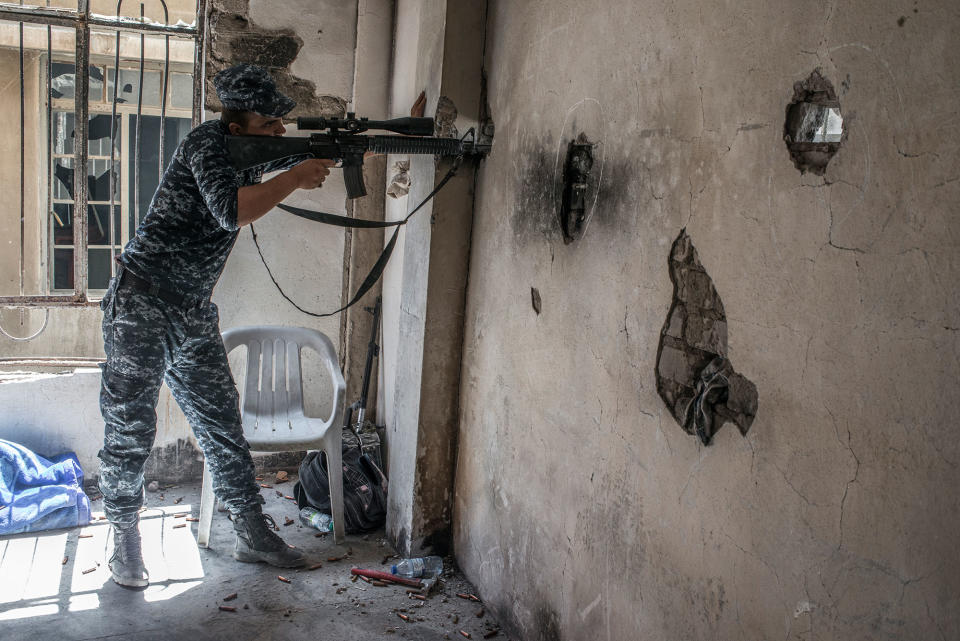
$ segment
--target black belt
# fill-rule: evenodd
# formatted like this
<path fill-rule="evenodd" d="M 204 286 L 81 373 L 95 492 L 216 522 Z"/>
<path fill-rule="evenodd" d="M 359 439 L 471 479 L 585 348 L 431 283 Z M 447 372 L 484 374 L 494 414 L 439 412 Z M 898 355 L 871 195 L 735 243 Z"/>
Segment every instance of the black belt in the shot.
<path fill-rule="evenodd" d="M 148 293 L 178 307 L 200 307 L 206 300 L 193 297 L 189 297 L 166 290 L 149 281 L 139 277 L 127 269 L 121 268 L 118 278 L 117 289 L 124 288 L 134 289 Z"/>

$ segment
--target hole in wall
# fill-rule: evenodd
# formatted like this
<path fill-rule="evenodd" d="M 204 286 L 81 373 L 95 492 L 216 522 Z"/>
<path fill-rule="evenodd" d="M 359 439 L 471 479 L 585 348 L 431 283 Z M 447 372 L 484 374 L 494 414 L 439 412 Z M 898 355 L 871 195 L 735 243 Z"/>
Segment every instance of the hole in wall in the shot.
<path fill-rule="evenodd" d="M 816 68 L 806 80 L 794 83 L 794 96 L 787 106 L 784 128 L 784 139 L 795 167 L 803 173 L 809 171 L 817 175 L 823 175 L 829 162 L 839 149 L 845 135 L 840 104 L 832 84 Z"/>
<path fill-rule="evenodd" d="M 596 212 L 605 165 L 605 148 L 607 119 L 599 102 L 591 98 L 585 98 L 569 107 L 556 143 L 552 177 L 552 205 L 554 217 L 553 229 L 559 226 L 564 244 L 568 245 L 581 239 L 586 233 Z M 541 180 L 537 186 L 540 193 L 546 185 L 546 180 Z M 588 150 L 590 167 L 587 172 L 583 163 L 587 160 Z M 583 214 L 579 212 L 580 203 L 576 201 L 582 197 Z M 571 173 L 572 168 L 578 171 L 579 177 Z M 539 158 L 530 161 L 543 163 Z M 574 184 L 578 193 L 573 193 Z"/>
<path fill-rule="evenodd" d="M 542 307 L 542 301 L 540 293 L 537 288 L 531 287 L 531 299 L 532 307 L 536 314 L 540 315 Z"/>
<path fill-rule="evenodd" d="M 587 193 L 591 178 L 594 162 L 593 150 L 594 146 L 582 132 L 578 137 L 569 144 L 565 162 L 563 178 L 564 182 L 561 212 L 561 222 L 564 240 L 565 244 L 569 244 L 580 238 L 583 234 L 587 212 Z"/>

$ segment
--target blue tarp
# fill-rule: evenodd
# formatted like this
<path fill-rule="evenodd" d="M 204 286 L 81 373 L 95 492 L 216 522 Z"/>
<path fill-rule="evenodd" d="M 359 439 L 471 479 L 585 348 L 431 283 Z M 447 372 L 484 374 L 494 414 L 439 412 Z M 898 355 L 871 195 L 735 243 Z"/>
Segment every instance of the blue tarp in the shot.
<path fill-rule="evenodd" d="M 66 453 L 48 460 L 18 444 L 0 438 L 0 535 L 12 534 L 85 525 L 90 522 L 90 501 L 82 490 L 83 473 L 75 454 Z"/>

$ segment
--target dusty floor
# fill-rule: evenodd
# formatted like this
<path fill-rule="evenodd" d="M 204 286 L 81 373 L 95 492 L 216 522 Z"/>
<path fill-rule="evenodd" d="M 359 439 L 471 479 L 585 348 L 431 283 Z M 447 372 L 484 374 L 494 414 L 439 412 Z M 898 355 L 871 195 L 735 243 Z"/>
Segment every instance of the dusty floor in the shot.
<path fill-rule="evenodd" d="M 232 560 L 233 530 L 224 513 L 215 516 L 210 549 L 196 547 L 196 523 L 174 515 L 188 512 L 196 518 L 199 511 L 199 484 L 170 488 L 147 495 L 147 509 L 141 516 L 145 563 L 151 576 L 150 587 L 137 592 L 113 584 L 105 561 L 110 527 L 102 520 L 83 528 L 0 538 L 0 640 L 179 639 L 226 639 L 394 640 L 398 638 L 422 640 L 463 639 L 461 629 L 473 639 L 507 638 L 480 603 L 456 597 L 457 593 L 474 593 L 472 586 L 447 563 L 445 577 L 425 602 L 410 597 L 402 586 L 379 587 L 351 579 L 351 566 L 390 571 L 385 558 L 394 554 L 380 531 L 361 536 L 347 536 L 344 545 L 334 545 L 331 535 L 317 538 L 314 531 L 299 525 L 295 503 L 276 494 L 291 494 L 294 480 L 261 491 L 266 499 L 265 511 L 275 518 L 286 541 L 310 553 L 323 566 L 315 570 L 278 570 L 262 564 L 242 564 Z M 94 501 L 94 514 L 101 514 L 101 501 Z M 220 611 L 220 605 L 236 607 L 236 612 Z M 238 596 L 227 603 L 223 599 L 235 592 Z M 287 517 L 296 522 L 284 527 Z M 279 581 L 278 574 L 291 582 Z"/>

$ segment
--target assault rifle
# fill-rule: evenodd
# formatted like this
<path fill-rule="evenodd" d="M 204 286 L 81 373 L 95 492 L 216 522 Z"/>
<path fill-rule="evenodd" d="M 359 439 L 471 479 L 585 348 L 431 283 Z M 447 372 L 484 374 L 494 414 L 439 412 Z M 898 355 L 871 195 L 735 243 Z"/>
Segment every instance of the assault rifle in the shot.
<path fill-rule="evenodd" d="M 371 334 L 368 346 L 364 371 L 361 386 L 361 398 L 346 408 L 343 430 L 352 429 L 357 437 L 359 445 L 361 441 L 360 431 L 364 426 L 373 361 L 379 356 L 380 349 L 377 342 L 381 312 L 382 299 L 379 295 L 376 299 L 374 308 L 364 308 L 373 315 L 371 330 Z M 358 411 L 355 426 L 351 422 L 354 409 Z"/>
<path fill-rule="evenodd" d="M 378 445 L 375 452 L 376 458 L 368 454 L 364 451 L 362 434 L 366 427 L 367 422 L 365 418 L 373 362 L 379 355 L 380 349 L 377 342 L 381 312 L 382 298 L 377 296 L 374 308 L 365 308 L 372 316 L 371 333 L 362 381 L 360 399 L 346 408 L 343 430 L 351 430 L 356 437 L 359 457 L 369 466 L 367 471 L 371 473 L 371 480 L 379 482 L 384 492 L 388 492 L 388 481 L 382 470 L 382 464 L 381 447 L 377 438 Z M 355 423 L 352 422 L 353 410 L 357 410 L 357 418 Z"/>
<path fill-rule="evenodd" d="M 470 141 L 465 139 L 473 134 L 472 128 L 463 139 L 434 137 L 434 118 L 407 117 L 375 122 L 366 118 L 356 118 L 354 113 L 347 113 L 345 119 L 314 117 L 301 117 L 297 119 L 298 130 L 326 130 L 306 137 L 227 136 L 227 149 L 236 169 L 241 170 L 295 155 L 308 154 L 314 157 L 336 160 L 344 171 L 344 180 L 348 197 L 355 198 L 366 195 L 362 173 L 365 152 L 403 154 L 436 154 L 448 156 L 458 156 L 487 153 L 490 148 L 490 144 L 478 144 L 474 135 Z M 402 135 L 361 135 L 370 129 L 391 131 Z"/>

